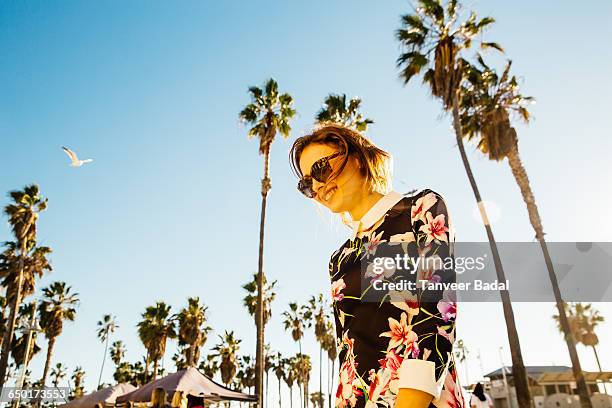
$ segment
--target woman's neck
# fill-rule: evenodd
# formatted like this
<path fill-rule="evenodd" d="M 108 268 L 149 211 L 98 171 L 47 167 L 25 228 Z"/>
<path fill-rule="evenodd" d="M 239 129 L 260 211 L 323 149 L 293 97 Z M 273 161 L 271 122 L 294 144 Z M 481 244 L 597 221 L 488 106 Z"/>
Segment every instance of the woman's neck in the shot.
<path fill-rule="evenodd" d="M 353 208 L 348 211 L 351 217 L 354 221 L 360 220 L 368 211 L 369 209 L 373 207 L 375 203 L 379 201 L 383 196 L 381 193 L 374 191 L 366 193 L 366 195 L 357 200 L 356 204 Z"/>

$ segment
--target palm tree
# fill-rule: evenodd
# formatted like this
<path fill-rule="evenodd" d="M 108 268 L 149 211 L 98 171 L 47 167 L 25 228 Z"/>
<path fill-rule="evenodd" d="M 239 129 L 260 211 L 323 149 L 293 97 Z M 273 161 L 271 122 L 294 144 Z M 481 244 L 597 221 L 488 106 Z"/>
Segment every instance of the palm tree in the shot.
<path fill-rule="evenodd" d="M 284 319 L 283 321 L 285 330 L 291 330 L 291 334 L 294 341 L 298 343 L 299 351 L 300 355 L 302 350 L 301 345 L 301 340 L 304 334 L 304 328 L 309 325 L 310 320 L 312 316 L 312 312 L 304 305 L 300 307 L 297 303 L 291 302 L 289 305 L 289 310 L 282 313 Z"/>
<path fill-rule="evenodd" d="M 592 347 L 599 370 L 602 373 L 602 369 L 596 347 L 599 343 L 599 339 L 595 331 L 596 327 L 605 320 L 598 310 L 594 309 L 590 303 L 585 305 L 581 303 L 574 303 L 572 304 L 564 303 L 565 314 L 569 314 L 568 320 L 572 335 L 574 340 L 588 347 Z M 555 314 L 553 317 L 557 323 L 557 327 L 562 334 L 564 333 L 559 314 Z"/>
<path fill-rule="evenodd" d="M 76 308 L 79 302 L 78 293 L 72 292 L 71 286 L 67 286 L 65 282 L 61 282 L 57 281 L 52 283 L 47 287 L 43 288 L 43 296 L 39 306 L 39 315 L 41 327 L 48 341 L 47 348 L 47 354 L 43 374 L 40 383 L 44 388 L 52 359 L 53 349 L 58 336 L 62 333 L 64 321 L 74 321 L 76 316 Z"/>
<path fill-rule="evenodd" d="M 144 346 L 147 351 L 147 356 L 145 366 L 145 376 L 148 376 L 148 365 L 153 361 L 153 379 L 157 378 L 159 361 L 164 356 L 168 339 L 172 339 L 176 337 L 176 332 L 175 323 L 170 314 L 171 307 L 164 302 L 158 301 L 155 306 L 148 306 L 142 314 L 142 320 L 137 324 L 139 337 Z"/>
<path fill-rule="evenodd" d="M 286 383 L 289 388 L 290 394 L 290 408 L 292 408 L 293 399 L 292 394 L 293 390 L 293 386 L 298 376 L 297 364 L 297 360 L 295 356 L 285 360 L 285 365 L 287 369 L 286 374 L 284 378 Z"/>
<path fill-rule="evenodd" d="M 333 123 L 338 123 L 347 127 L 351 127 L 360 132 L 365 132 L 370 124 L 375 122 L 368 118 L 364 119 L 362 114 L 359 110 L 362 100 L 357 97 L 352 97 L 348 103 L 346 94 L 329 94 L 324 101 L 324 105 L 316 115 L 316 121 L 318 124 Z"/>
<path fill-rule="evenodd" d="M 126 352 L 126 348 L 121 340 L 116 341 L 111 344 L 110 355 L 111 359 L 116 366 L 120 365 L 124 357 Z"/>
<path fill-rule="evenodd" d="M 273 354 L 270 350 L 270 344 L 265 344 L 264 361 L 265 384 L 265 404 L 267 405 L 268 401 L 269 383 L 269 372 L 273 367 L 274 362 L 273 361 Z"/>
<path fill-rule="evenodd" d="M 276 377 L 278 381 L 278 389 L 279 403 L 279 407 L 282 407 L 282 394 L 281 389 L 282 381 L 286 375 L 286 359 L 283 358 L 280 352 L 276 352 L 273 356 L 273 364 L 272 368 Z"/>
<path fill-rule="evenodd" d="M 255 386 L 254 381 L 255 370 L 254 363 L 251 356 L 243 356 L 238 360 L 239 366 L 236 376 L 238 389 L 242 391 L 245 388 L 250 392 L 251 387 Z"/>
<path fill-rule="evenodd" d="M 102 319 L 102 320 L 97 322 L 97 336 L 105 345 L 104 353 L 100 372 L 97 387 L 99 389 L 101 381 L 105 362 L 108 350 L 108 344 L 110 336 L 119 327 L 116 322 L 116 317 L 109 314 L 105 314 Z"/>
<path fill-rule="evenodd" d="M 439 0 L 419 0 L 415 13 L 402 16 L 402 26 L 397 32 L 397 38 L 405 49 L 396 62 L 401 69 L 400 75 L 406 85 L 416 75 L 423 74 L 423 82 L 427 84 L 433 96 L 439 99 L 442 103 L 444 111 L 451 112 L 457 145 L 472 189 L 478 205 L 490 245 L 498 280 L 502 282 L 506 280 L 496 243 L 480 193 L 465 151 L 460 111 L 461 84 L 465 81 L 466 69 L 469 65 L 462 56 L 471 46 L 486 27 L 490 26 L 494 21 L 492 17 L 477 18 L 476 13 L 472 11 L 467 19 L 462 19 L 459 12 L 461 7 L 456 0 L 448 0 L 445 8 Z M 505 318 L 512 360 L 512 370 L 519 406 L 523 408 L 531 407 L 531 399 L 520 344 L 509 294 L 507 290 L 501 290 L 500 294 Z M 480 42 L 481 48 L 492 48 L 502 51 L 501 47 L 496 43 Z"/>
<path fill-rule="evenodd" d="M 207 307 L 200 303 L 199 297 L 189 297 L 187 307 L 183 308 L 175 317 L 178 322 L 179 328 L 178 333 L 179 345 L 186 346 L 185 355 L 185 362 L 187 366 L 195 366 L 200 358 L 200 350 L 207 340 L 207 335 L 213 329 L 205 324 L 207 319 L 206 316 Z"/>
<path fill-rule="evenodd" d="M 51 271 L 52 267 L 47 257 L 52 252 L 51 248 L 44 246 L 37 246 L 35 241 L 31 240 L 28 244 L 23 262 L 23 269 L 21 291 L 21 298 L 22 300 L 34 293 L 35 289 L 36 279 L 40 279 L 46 271 Z M 2 286 L 6 287 L 7 303 L 12 304 L 15 300 L 17 284 L 19 277 L 20 266 L 19 245 L 15 242 L 4 242 L 5 249 L 0 256 L 0 277 Z"/>
<path fill-rule="evenodd" d="M 76 399 L 82 397 L 84 393 L 84 380 L 85 372 L 81 366 L 77 366 L 74 370 L 71 376 L 73 383 L 73 387 L 70 399 Z"/>
<path fill-rule="evenodd" d="M 310 356 L 304 354 L 298 353 L 296 356 L 297 384 L 302 386 L 302 403 L 304 408 L 308 407 L 308 388 L 310 377 L 310 373 L 312 368 L 310 358 Z"/>
<path fill-rule="evenodd" d="M 62 363 L 57 363 L 55 367 L 51 371 L 50 375 L 52 378 L 52 383 L 55 388 L 59 387 L 59 385 L 60 381 L 66 377 L 66 369 L 63 365 Z"/>
<path fill-rule="evenodd" d="M 236 374 L 238 366 L 237 359 L 237 353 L 239 350 L 240 339 L 236 339 L 233 331 L 225 331 L 223 336 L 219 335 L 219 343 L 213 347 L 213 351 L 216 353 L 212 354 L 220 360 L 219 367 L 220 369 L 222 382 L 228 386 L 231 384 L 233 379 Z"/>
<path fill-rule="evenodd" d="M 322 396 L 323 394 L 322 380 L 323 364 L 323 352 L 325 337 L 327 332 L 326 305 L 324 295 L 320 293 L 317 297 L 313 296 L 312 295 L 307 306 L 312 316 L 313 316 L 315 337 L 320 347 L 319 374 L 320 386 L 318 395 Z"/>
<path fill-rule="evenodd" d="M 258 406 L 263 408 L 263 378 L 264 370 L 263 363 L 264 359 L 265 329 L 263 301 L 264 276 L 263 265 L 264 241 L 264 232 L 267 196 L 271 186 L 269 174 L 270 154 L 270 148 L 277 134 L 280 133 L 283 137 L 288 138 L 291 130 L 290 121 L 296 112 L 293 106 L 293 98 L 287 93 L 279 94 L 278 85 L 275 80 L 269 79 L 265 84 L 263 89 L 253 86 L 248 89 L 251 97 L 251 102 L 239 114 L 240 119 L 251 126 L 248 133 L 249 138 L 254 137 L 259 137 L 259 153 L 264 156 L 264 172 L 261 184 L 261 193 L 262 197 L 260 221 L 259 248 L 257 280 L 257 314 L 256 379 L 256 393 L 258 397 Z"/>
<path fill-rule="evenodd" d="M 6 206 L 3 211 L 7 216 L 17 243 L 18 253 L 17 279 L 15 283 L 13 300 L 10 304 L 10 309 L 7 326 L 3 336 L 2 347 L 0 355 L 0 389 L 4 386 L 10 351 L 17 319 L 17 313 L 22 300 L 22 288 L 28 250 L 32 248 L 32 242 L 36 242 L 36 223 L 40 213 L 47 209 L 47 199 L 41 196 L 38 186 L 33 184 L 25 187 L 22 191 L 10 191 L 9 196 L 13 203 Z"/>
<path fill-rule="evenodd" d="M 328 363 L 331 361 L 331 368 L 328 364 L 328 368 L 330 368 L 328 372 L 328 392 L 329 396 L 328 400 L 329 408 L 331 408 L 333 391 L 333 383 L 334 369 L 335 361 L 337 357 L 337 351 L 336 336 L 334 326 L 330 318 L 327 318 L 326 332 L 323 339 L 323 347 L 327 354 L 328 358 Z"/>
<path fill-rule="evenodd" d="M 36 343 L 36 331 L 32 329 L 32 336 L 29 343 L 29 350 L 26 354 L 26 349 L 28 345 L 29 330 L 28 329 L 36 312 L 36 306 L 35 302 L 25 304 L 21 304 L 19 311 L 18 323 L 24 333 L 19 337 L 14 337 L 11 349 L 11 355 L 15 363 L 16 369 L 26 364 L 26 369 L 35 354 L 37 354 L 41 349 Z M 26 355 L 27 353 L 27 361 L 25 361 Z"/>
<path fill-rule="evenodd" d="M 249 314 L 255 318 L 256 317 L 257 301 L 257 274 L 255 273 L 252 280 L 242 286 L 243 289 L 247 291 L 247 293 L 243 299 L 243 304 L 247 309 Z M 276 297 L 276 293 L 274 292 L 274 288 L 277 283 L 276 279 L 269 284 L 264 273 L 263 281 L 264 293 L 263 297 L 264 311 L 264 327 L 268 323 L 272 315 L 271 306 Z"/>
<path fill-rule="evenodd" d="M 314 408 L 323 408 L 325 399 L 325 395 L 321 392 L 314 392 L 310 394 L 310 400 Z"/>
<path fill-rule="evenodd" d="M 204 359 L 199 363 L 198 369 L 202 371 L 205 375 L 212 379 L 216 374 L 219 370 L 219 365 L 216 357 L 214 354 L 210 354 Z"/>
<path fill-rule="evenodd" d="M 520 158 L 517 133 L 510 121 L 510 117 L 514 113 L 525 122 L 529 122 L 530 116 L 527 106 L 534 99 L 521 95 L 516 77 L 510 75 L 511 61 L 508 61 L 500 77 L 479 55 L 477 67 L 469 66 L 467 80 L 462 92 L 461 120 L 464 134 L 468 139 L 478 138 L 478 149 L 491 160 L 502 161 L 506 158 L 526 205 L 530 221 L 542 250 L 555 298 L 559 319 L 559 323 L 567 345 L 578 390 L 583 406 L 590 406 L 590 399 L 566 312 L 552 260 L 548 251 L 540 215 L 526 170 Z"/>

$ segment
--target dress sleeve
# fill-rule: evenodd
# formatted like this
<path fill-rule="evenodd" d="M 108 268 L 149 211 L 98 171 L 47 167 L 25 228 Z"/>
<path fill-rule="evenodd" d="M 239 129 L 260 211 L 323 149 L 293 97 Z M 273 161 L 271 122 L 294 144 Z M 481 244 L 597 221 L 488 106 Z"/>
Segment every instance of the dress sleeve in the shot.
<path fill-rule="evenodd" d="M 454 290 L 442 290 L 443 283 L 456 282 L 453 253 L 454 233 L 445 202 L 437 193 L 427 190 L 413 204 L 411 208 L 412 231 L 415 238 L 415 244 L 409 247 L 410 256 L 420 260 L 416 274 L 418 307 L 415 314 L 411 316 L 409 326 L 417 337 L 416 345 L 411 352 L 404 355 L 399 374 L 399 388 L 417 389 L 429 393 L 437 400 L 440 396 L 449 368 L 455 335 L 456 299 Z"/>

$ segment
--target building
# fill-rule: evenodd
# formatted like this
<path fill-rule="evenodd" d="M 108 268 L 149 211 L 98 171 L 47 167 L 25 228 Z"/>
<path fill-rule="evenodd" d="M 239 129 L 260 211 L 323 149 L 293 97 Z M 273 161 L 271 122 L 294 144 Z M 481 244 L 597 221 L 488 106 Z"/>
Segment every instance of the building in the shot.
<path fill-rule="evenodd" d="M 530 392 L 533 399 L 535 408 L 579 408 L 578 397 L 574 378 L 571 367 L 563 366 L 526 366 Z M 493 400 L 495 408 L 508 408 L 508 398 L 510 402 L 510 408 L 518 408 L 511 367 L 505 366 L 485 375 L 490 380 L 487 391 Z M 612 408 L 612 395 L 605 395 L 605 387 L 607 383 L 608 390 L 612 390 L 612 372 L 585 372 L 584 375 L 594 408 Z M 509 392 L 507 394 L 504 378 L 504 373 L 508 384 Z"/>

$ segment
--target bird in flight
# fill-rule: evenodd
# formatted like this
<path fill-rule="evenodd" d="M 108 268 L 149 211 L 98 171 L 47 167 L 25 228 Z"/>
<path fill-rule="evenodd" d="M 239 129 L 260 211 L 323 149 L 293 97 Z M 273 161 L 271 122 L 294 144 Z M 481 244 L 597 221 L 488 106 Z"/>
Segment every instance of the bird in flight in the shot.
<path fill-rule="evenodd" d="M 70 157 L 71 161 L 70 167 L 80 167 L 84 164 L 89 163 L 94 161 L 91 159 L 80 160 L 77 156 L 75 152 L 70 149 L 66 147 L 62 147 L 62 148 L 66 154 Z"/>

